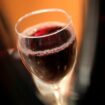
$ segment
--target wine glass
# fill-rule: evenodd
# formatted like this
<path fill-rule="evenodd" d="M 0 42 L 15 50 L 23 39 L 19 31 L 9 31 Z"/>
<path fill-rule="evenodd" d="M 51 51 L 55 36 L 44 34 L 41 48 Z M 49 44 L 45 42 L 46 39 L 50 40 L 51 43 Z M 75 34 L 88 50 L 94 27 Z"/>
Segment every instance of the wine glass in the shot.
<path fill-rule="evenodd" d="M 40 84 L 41 82 L 41 87 L 43 88 L 45 84 L 48 87 L 50 87 L 52 92 L 53 92 L 56 100 L 54 104 L 53 103 L 53 102 L 48 105 L 67 105 L 70 103 L 65 102 L 64 98 L 59 90 L 60 90 L 59 84 L 68 73 L 72 73 L 74 69 L 75 65 L 76 59 L 77 54 L 76 37 L 73 27 L 72 20 L 68 13 L 65 10 L 57 8 L 50 8 L 48 9 L 43 9 L 31 12 L 32 13 L 28 13 L 20 18 L 17 22 L 15 26 L 15 30 L 18 35 L 17 47 L 21 58 L 23 63 L 32 75 L 33 76 L 35 77 L 36 84 L 38 83 Z"/>

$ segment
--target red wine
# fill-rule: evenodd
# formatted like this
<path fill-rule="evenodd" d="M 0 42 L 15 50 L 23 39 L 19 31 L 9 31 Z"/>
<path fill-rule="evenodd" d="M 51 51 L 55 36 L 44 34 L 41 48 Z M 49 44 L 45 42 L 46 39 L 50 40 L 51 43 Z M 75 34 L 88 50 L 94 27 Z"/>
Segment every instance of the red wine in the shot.
<path fill-rule="evenodd" d="M 21 39 L 21 43 L 19 49 L 20 54 L 22 58 L 23 62 L 29 70 L 33 73 L 40 79 L 48 83 L 51 83 L 56 82 L 63 78 L 70 70 L 72 67 L 74 63 L 76 54 L 76 41 L 75 37 L 74 37 L 72 32 L 68 29 L 61 30 L 63 27 L 63 25 L 59 24 L 51 24 L 49 25 L 43 24 L 34 31 L 29 33 L 28 32 L 33 30 L 33 28 L 28 29 L 28 31 L 25 31 L 23 34 L 27 32 L 29 38 L 25 37 L 24 39 Z M 55 34 L 52 34 L 53 33 Z"/>

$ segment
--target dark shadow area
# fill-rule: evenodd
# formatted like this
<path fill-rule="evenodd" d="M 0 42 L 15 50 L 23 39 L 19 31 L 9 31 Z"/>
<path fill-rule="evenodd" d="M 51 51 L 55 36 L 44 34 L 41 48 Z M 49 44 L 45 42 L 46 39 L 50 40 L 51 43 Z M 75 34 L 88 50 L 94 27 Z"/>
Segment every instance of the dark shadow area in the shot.
<path fill-rule="evenodd" d="M 6 49 L 5 48 L 2 42 L 2 40 L 0 40 L 0 103 L 4 105 L 8 104 L 9 105 L 43 105 L 36 96 L 36 88 L 29 73 L 21 62 L 19 58 L 15 58 L 14 55 L 14 54 L 18 52 L 15 52 L 10 55 Z"/>

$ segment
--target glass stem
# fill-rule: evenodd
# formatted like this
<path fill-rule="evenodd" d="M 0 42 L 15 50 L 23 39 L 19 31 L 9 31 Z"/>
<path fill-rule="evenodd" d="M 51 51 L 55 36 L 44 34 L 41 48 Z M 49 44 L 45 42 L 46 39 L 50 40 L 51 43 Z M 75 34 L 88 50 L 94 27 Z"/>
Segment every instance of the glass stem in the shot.
<path fill-rule="evenodd" d="M 53 85 L 53 89 L 55 98 L 56 103 L 55 101 L 56 104 L 53 105 L 67 105 L 67 104 L 62 94 L 61 94 L 59 86 L 55 85 Z"/>

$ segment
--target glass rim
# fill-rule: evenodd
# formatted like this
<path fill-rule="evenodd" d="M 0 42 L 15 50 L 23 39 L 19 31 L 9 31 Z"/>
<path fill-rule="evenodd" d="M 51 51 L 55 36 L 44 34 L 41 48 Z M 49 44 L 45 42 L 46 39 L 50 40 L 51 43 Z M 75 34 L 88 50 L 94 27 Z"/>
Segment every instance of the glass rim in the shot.
<path fill-rule="evenodd" d="M 15 31 L 17 34 L 19 36 L 27 38 L 40 38 L 49 36 L 54 35 L 62 31 L 68 27 L 72 22 L 71 16 L 63 9 L 57 8 L 50 8 L 46 9 L 41 9 L 34 11 L 28 13 L 24 15 L 18 19 L 15 25 Z M 20 22 L 25 19 L 33 15 L 36 15 L 45 13 L 50 12 L 54 12 L 54 11 L 63 13 L 67 18 L 67 21 L 65 25 L 60 29 L 56 31 L 49 34 L 47 34 L 40 36 L 33 36 L 23 35 L 21 31 L 20 33 L 17 28 Z"/>

